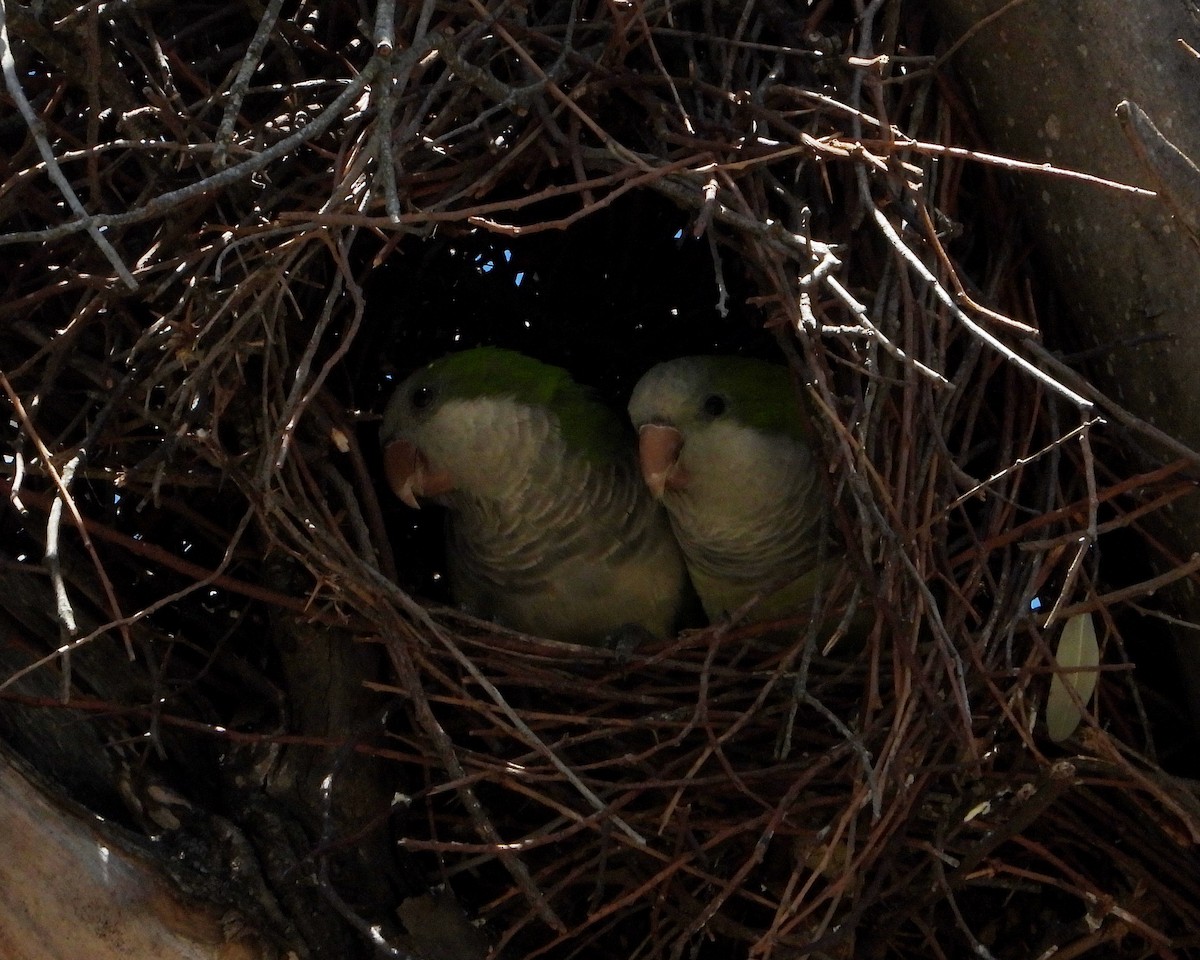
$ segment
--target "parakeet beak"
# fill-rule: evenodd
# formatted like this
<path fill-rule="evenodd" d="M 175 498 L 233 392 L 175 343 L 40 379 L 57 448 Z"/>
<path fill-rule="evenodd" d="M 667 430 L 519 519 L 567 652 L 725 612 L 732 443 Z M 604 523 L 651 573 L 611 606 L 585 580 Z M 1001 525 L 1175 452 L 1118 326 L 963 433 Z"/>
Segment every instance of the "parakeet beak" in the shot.
<path fill-rule="evenodd" d="M 650 423 L 639 427 L 639 461 L 644 481 L 651 492 L 657 498 L 662 497 L 666 490 L 679 490 L 685 488 L 690 478 L 677 461 L 683 446 L 683 437 L 675 427 Z"/>
<path fill-rule="evenodd" d="M 387 444 L 383 451 L 385 474 L 392 490 L 398 498 L 412 508 L 419 509 L 418 496 L 435 496 L 453 489 L 453 480 L 446 471 L 431 471 L 426 457 L 412 442 L 405 439 L 398 439 Z"/>

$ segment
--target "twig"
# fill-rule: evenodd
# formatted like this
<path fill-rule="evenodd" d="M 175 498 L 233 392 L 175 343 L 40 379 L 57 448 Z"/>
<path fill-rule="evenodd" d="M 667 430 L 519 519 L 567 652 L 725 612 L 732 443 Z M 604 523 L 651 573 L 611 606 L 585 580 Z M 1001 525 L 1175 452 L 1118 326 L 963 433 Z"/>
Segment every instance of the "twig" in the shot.
<path fill-rule="evenodd" d="M 1047 617 L 1044 623 L 1048 626 L 1053 620 L 1063 620 L 1078 614 L 1094 612 L 1098 610 L 1131 600 L 1153 595 L 1159 589 L 1200 572 L 1200 553 L 1193 553 L 1191 557 L 1184 563 L 1152 578 L 1093 597 L 1087 600 L 1067 605 L 1056 611 L 1053 617 Z"/>
<path fill-rule="evenodd" d="M 81 539 L 100 581 L 111 611 L 131 658 L 133 654 L 132 640 L 122 624 L 121 607 L 112 584 L 84 526 L 84 522 L 69 491 L 70 482 L 55 468 L 51 455 L 29 417 L 20 398 L 12 387 L 4 373 L 0 370 L 0 387 L 7 396 L 23 429 L 37 449 L 45 470 L 50 474 L 58 494 L 53 504 L 65 506 L 81 535 Z M 68 634 L 74 635 L 74 619 L 66 593 L 65 584 L 60 580 L 54 584 L 59 615 L 66 614 L 66 619 L 61 621 Z M 57 527 L 57 518 L 61 518 L 61 506 L 56 518 L 52 504 L 48 525 L 53 521 Z M 57 558 L 57 538 L 55 538 L 54 551 Z M 24 496 L 32 502 L 32 496 L 27 492 Z M 72 462 L 77 464 L 78 456 Z"/>
<path fill-rule="evenodd" d="M 45 164 L 47 173 L 71 208 L 78 217 L 87 219 L 87 211 L 62 171 L 52 149 L 45 136 L 44 125 L 25 96 L 18 77 L 7 28 L 6 0 L 0 0 L 0 68 L 3 72 L 9 95 L 16 104 L 34 139 Z M 88 233 L 122 280 L 130 290 L 137 290 L 138 284 L 115 249 L 101 231 L 98 224 L 90 223 L 86 227 Z"/>
<path fill-rule="evenodd" d="M 298 613 L 312 613 L 303 601 L 252 583 L 237 579 L 187 561 L 168 550 L 142 539 L 135 539 L 89 518 L 81 518 L 83 535 L 116 544 L 135 555 L 144 557 L 185 576 L 193 578 L 199 586 L 211 586 Z M 36 492 L 25 491 L 22 495 L 30 504 L 47 513 L 58 500 Z M 77 526 L 78 517 L 72 513 L 68 519 Z M 10 493 L 13 487 L 0 481 L 0 489 L 7 485 Z M 321 620 L 320 615 L 314 615 L 314 619 Z"/>
<path fill-rule="evenodd" d="M 1017 7 L 1023 4 L 1027 0 L 1009 0 L 1009 2 L 989 13 L 971 25 L 934 63 L 934 70 L 939 69 L 965 45 L 975 35 L 985 29 L 997 19 L 1005 16 Z"/>
<path fill-rule="evenodd" d="M 937 280 L 932 273 L 904 243 L 881 211 L 874 207 L 873 214 L 877 225 L 902 259 L 926 282 L 937 297 L 967 329 L 1017 366 L 1085 412 L 1094 407 L 1091 402 L 1062 384 L 1008 347 L 966 315 L 954 302 L 953 298 Z"/>
<path fill-rule="evenodd" d="M 475 794 L 469 787 L 461 785 L 458 791 L 480 835 L 494 846 L 498 858 L 525 894 L 529 902 L 548 925 L 559 933 L 565 932 L 567 927 L 534 883 L 525 866 L 511 851 L 503 841 Z M 416 703 L 423 728 L 434 739 L 443 763 L 450 775 L 465 782 L 465 774 L 454 750 L 454 745 L 430 709 L 424 697 L 418 697 Z M 392 627 L 385 630 L 388 651 L 404 685 L 411 693 L 420 690 L 419 674 L 402 638 Z M 436 635 L 442 631 L 415 605 L 411 605 L 413 611 L 423 615 L 427 627 Z"/>
<path fill-rule="evenodd" d="M 1132 144 L 1139 159 L 1162 189 L 1162 193 L 1176 216 L 1188 231 L 1194 242 L 1200 242 L 1200 167 L 1162 134 L 1149 117 L 1137 104 L 1123 99 L 1117 106 L 1116 114 L 1127 137 Z"/>
<path fill-rule="evenodd" d="M 253 37 L 247 47 L 238 71 L 227 93 L 227 101 L 220 124 L 214 138 L 216 149 L 213 156 L 214 165 L 218 170 L 226 166 L 228 147 L 232 144 L 234 127 L 251 80 L 259 64 L 283 5 L 283 0 L 270 0 L 259 20 Z"/>
<path fill-rule="evenodd" d="M 372 59 L 358 76 L 349 82 L 344 90 L 315 119 L 295 133 L 242 162 L 187 186 L 161 194 L 140 207 L 121 214 L 102 214 L 87 216 L 85 211 L 80 213 L 81 218 L 55 227 L 0 235 L 0 246 L 32 242 L 49 243 L 85 230 L 90 232 L 138 223 L 167 213 L 189 200 L 209 194 L 213 195 L 265 168 L 273 162 L 294 152 L 298 147 L 325 132 L 343 117 L 343 111 L 357 100 L 365 88 L 375 80 L 383 61 Z M 427 52 L 414 47 L 404 54 L 417 57 Z"/>

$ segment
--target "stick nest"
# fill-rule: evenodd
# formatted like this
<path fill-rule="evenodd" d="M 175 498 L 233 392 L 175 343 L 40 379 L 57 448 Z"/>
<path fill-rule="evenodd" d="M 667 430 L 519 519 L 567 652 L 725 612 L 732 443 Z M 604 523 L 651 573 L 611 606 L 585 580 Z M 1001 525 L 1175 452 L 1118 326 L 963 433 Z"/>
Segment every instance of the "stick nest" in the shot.
<path fill-rule="evenodd" d="M 1155 453 L 1135 422 L 1107 431 L 1112 404 L 1040 346 L 1044 318 L 1004 196 L 1003 164 L 978 155 L 917 4 L 730 5 L 711 0 L 667 4 L 462 2 L 233 4 L 149 3 L 8 5 L 0 209 L 6 264 L 0 319 L 8 484 L 5 621 L 26 639 L 7 667 L 5 730 L 17 739 L 14 716 L 87 715 L 114 803 L 163 843 L 188 828 L 145 800 L 151 782 L 254 833 L 233 767 L 270 783 L 281 748 L 317 767 L 304 854 L 281 884 L 303 877 L 355 927 L 377 923 L 396 949 L 433 957 L 412 916 L 366 905 L 367 878 L 337 852 L 356 843 L 399 853 L 403 878 L 448 884 L 504 956 L 679 957 L 1181 956 L 1198 948 L 1200 808 L 1193 789 L 1166 771 L 1174 716 L 1139 683 L 1123 642 L 1121 617 L 1166 581 L 1192 576 L 1143 526 L 1191 487 L 1183 463 Z M 827 599 L 831 612 L 861 604 L 874 621 L 865 644 L 829 643 L 803 620 L 757 628 L 725 622 L 628 657 L 508 634 L 412 596 L 391 550 L 371 413 L 381 405 L 380 329 L 363 289 L 378 266 L 437 237 L 510 241 L 567 228 L 636 197 L 669 202 L 691 235 L 708 241 L 721 298 L 740 269 L 752 292 L 741 304 L 772 331 L 807 386 L 836 492 L 847 567 Z M 1055 625 L 1080 611 L 1093 614 L 1104 649 L 1100 690 L 1071 741 L 1050 744 L 1040 715 L 1054 668 Z M 387 793 L 347 835 L 329 797 L 364 759 Z M 355 730 L 323 730 L 305 684 L 322 671 L 350 688 Z M 292 899 L 274 914 L 239 903 L 280 942 L 320 952 Z M 1161 573 L 1101 567 L 1100 547 L 1116 539 Z M 397 367 L 416 364 L 406 347 L 440 320 L 408 317 L 391 354 Z M 365 689 L 345 653 L 380 658 Z"/>

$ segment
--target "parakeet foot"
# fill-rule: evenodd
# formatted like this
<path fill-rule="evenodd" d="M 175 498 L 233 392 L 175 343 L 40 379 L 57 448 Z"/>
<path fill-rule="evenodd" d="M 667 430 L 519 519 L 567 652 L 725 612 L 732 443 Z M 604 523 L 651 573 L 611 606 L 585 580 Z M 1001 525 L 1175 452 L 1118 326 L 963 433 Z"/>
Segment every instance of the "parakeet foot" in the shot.
<path fill-rule="evenodd" d="M 605 637 L 602 645 L 615 653 L 619 661 L 623 662 L 628 661 L 632 654 L 640 645 L 649 640 L 653 640 L 656 635 L 640 624 L 631 622 L 622 625 Z"/>

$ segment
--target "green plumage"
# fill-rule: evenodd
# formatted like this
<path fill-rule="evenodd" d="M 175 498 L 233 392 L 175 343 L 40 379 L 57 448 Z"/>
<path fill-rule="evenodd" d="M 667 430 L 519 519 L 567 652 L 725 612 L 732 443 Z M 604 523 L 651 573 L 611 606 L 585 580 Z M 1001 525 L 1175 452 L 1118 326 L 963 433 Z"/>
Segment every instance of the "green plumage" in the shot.
<path fill-rule="evenodd" d="M 799 442 L 808 442 L 811 434 L 810 421 L 800 412 L 796 391 L 789 371 L 786 367 L 755 359 L 730 356 L 698 356 L 691 359 L 689 376 L 695 377 L 693 388 L 698 399 L 721 395 L 728 404 L 728 414 L 746 426 L 763 432 L 782 435 Z"/>
<path fill-rule="evenodd" d="M 515 351 L 494 347 L 480 347 L 444 356 L 412 375 L 406 383 L 408 393 L 424 388 L 436 390 L 440 401 L 486 397 L 508 398 L 533 408 L 545 408 L 556 415 L 564 441 L 574 450 L 587 457 L 602 460 L 622 454 L 632 448 L 629 431 L 619 418 L 601 403 L 593 390 L 577 383 L 565 369 L 547 364 Z"/>

